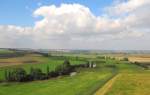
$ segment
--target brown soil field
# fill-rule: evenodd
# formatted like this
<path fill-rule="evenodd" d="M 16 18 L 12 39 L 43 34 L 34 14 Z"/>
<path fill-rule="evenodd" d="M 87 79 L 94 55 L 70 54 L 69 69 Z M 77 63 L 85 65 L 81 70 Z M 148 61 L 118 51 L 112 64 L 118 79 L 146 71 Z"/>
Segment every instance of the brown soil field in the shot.
<path fill-rule="evenodd" d="M 146 63 L 150 62 L 150 54 L 132 54 L 120 55 L 116 54 L 115 56 L 115 54 L 110 56 L 114 57 L 115 57 L 115 58 L 120 60 L 126 57 L 127 59 L 128 57 L 129 61 L 134 62 L 139 62 Z"/>
<path fill-rule="evenodd" d="M 141 62 L 145 63 L 150 62 L 150 57 L 129 57 L 129 60 L 132 62 Z"/>
<path fill-rule="evenodd" d="M 0 67 L 4 66 L 17 65 L 23 64 L 34 63 L 40 63 L 41 61 L 40 57 L 39 59 L 40 56 L 34 55 L 27 55 L 22 57 L 8 58 L 0 59 Z"/>

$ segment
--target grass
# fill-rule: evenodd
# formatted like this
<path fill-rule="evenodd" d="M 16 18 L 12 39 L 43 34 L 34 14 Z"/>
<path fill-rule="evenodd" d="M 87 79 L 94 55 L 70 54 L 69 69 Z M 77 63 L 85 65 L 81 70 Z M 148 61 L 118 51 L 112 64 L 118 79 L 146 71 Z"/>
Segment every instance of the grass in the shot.
<path fill-rule="evenodd" d="M 108 83 L 109 87 L 105 87 L 104 92 L 108 95 L 148 95 L 150 92 L 149 93 L 150 83 L 150 71 L 146 70 L 139 66 L 131 63 L 127 61 L 121 61 L 113 59 L 103 59 L 96 57 L 101 55 L 89 55 L 77 54 L 79 55 L 73 54 L 66 54 L 70 60 L 71 64 L 80 64 L 84 62 L 82 61 L 76 60 L 76 56 L 78 56 L 80 60 L 81 58 L 95 61 L 97 63 L 97 67 L 92 69 L 90 68 L 79 68 L 78 71 L 77 75 L 71 77 L 67 76 L 63 76 L 52 79 L 41 81 L 36 81 L 25 83 L 0 83 L 0 95 L 9 95 L 11 92 L 11 95 L 41 95 L 91 95 L 97 91 L 99 89 L 103 88 L 103 85 L 108 81 L 117 73 L 119 73 L 118 77 L 115 80 L 112 85 L 109 85 L 109 81 Z M 0 70 L 0 78 L 4 80 L 4 70 L 18 67 L 22 67 L 26 69 L 26 71 L 29 71 L 31 67 L 41 68 L 45 73 L 46 67 L 46 66 L 50 66 L 50 70 L 54 70 L 56 66 L 63 63 L 64 59 L 62 58 L 57 59 L 57 57 L 53 58 L 49 57 L 35 56 L 36 55 L 32 56 L 26 55 L 28 56 L 14 58 L 13 60 L 10 58 L 4 60 L 6 60 L 12 62 L 16 62 L 20 63 L 13 66 L 9 66 L 1 67 Z M 31 63 L 29 62 L 35 61 L 35 63 Z"/>
<path fill-rule="evenodd" d="M 0 61 L 4 60 L 7 61 L 11 62 L 10 61 L 14 62 L 14 65 L 11 65 L 0 67 L 0 80 L 3 80 L 4 78 L 4 74 L 5 70 L 11 70 L 13 68 L 21 68 L 19 67 L 23 68 L 28 72 L 30 71 L 31 67 L 35 68 L 39 68 L 44 72 L 46 72 L 46 67 L 49 66 L 50 71 L 54 70 L 56 67 L 57 66 L 63 63 L 64 61 L 64 59 L 59 60 L 51 58 L 51 57 L 35 56 L 26 56 L 22 57 L 11 58 L 5 59 L 0 59 Z M 71 60 L 69 60 L 71 64 L 79 64 L 84 63 L 83 61 Z M 26 62 L 29 61 L 36 61 L 36 63 L 24 63 L 26 60 Z M 21 62 L 19 63 L 16 62 Z"/>
<path fill-rule="evenodd" d="M 8 50 L 4 49 L 0 49 L 0 54 L 13 53 L 13 51 Z"/>
<path fill-rule="evenodd" d="M 95 95 L 150 95 L 148 94 L 150 91 L 149 92 L 150 84 L 150 71 L 142 69 L 144 68 L 139 66 L 138 66 L 129 62 L 123 61 L 113 60 L 109 59 L 108 61 L 107 59 L 105 66 L 107 66 L 111 65 L 115 66 L 117 70 L 119 75 L 117 75 L 117 78 L 111 80 L 107 83 L 101 88 L 99 89 Z"/>
<path fill-rule="evenodd" d="M 129 74 L 125 73 L 120 75 L 117 79 L 114 84 L 111 88 L 107 93 L 106 95 L 149 95 L 150 91 L 150 75 L 147 71 L 147 73 L 137 73 Z"/>
<path fill-rule="evenodd" d="M 100 70 L 96 69 L 91 70 L 89 69 L 85 69 L 82 71 L 81 71 L 74 76 L 70 77 L 64 76 L 66 77 L 59 77 L 59 78 L 42 81 L 37 81 L 26 83 L 4 83 L 0 84 L 0 95 L 7 95 L 11 93 L 11 95 L 91 95 L 92 92 L 93 94 L 93 90 L 101 83 L 102 83 L 113 75 L 111 71 L 111 69 L 107 69 L 107 70 L 103 68 L 103 69 Z"/>
<path fill-rule="evenodd" d="M 117 74 L 116 76 L 112 77 L 107 83 L 106 82 L 104 86 L 96 91 L 94 95 L 105 95 L 110 88 L 111 88 L 113 84 L 116 80 L 118 76 Z"/>

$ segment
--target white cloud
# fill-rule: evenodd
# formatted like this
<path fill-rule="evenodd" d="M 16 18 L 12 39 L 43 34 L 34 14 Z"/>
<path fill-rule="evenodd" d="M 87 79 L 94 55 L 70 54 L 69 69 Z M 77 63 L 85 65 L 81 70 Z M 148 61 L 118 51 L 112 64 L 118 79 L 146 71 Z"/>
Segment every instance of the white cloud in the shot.
<path fill-rule="evenodd" d="M 92 13 L 88 7 L 78 4 L 63 4 L 60 6 L 51 5 L 49 6 L 43 6 L 35 10 L 33 14 L 36 17 L 42 16 L 42 19 L 39 20 L 35 22 L 35 26 L 33 27 L 29 27 L 7 26 L 0 26 L 0 33 L 3 35 L 0 35 L 0 45 L 11 47 L 13 45 L 17 47 L 24 47 L 49 48 L 84 48 L 109 49 L 108 45 L 109 46 L 112 46 L 112 49 L 117 48 L 112 43 L 117 41 L 115 40 L 118 40 L 124 42 L 128 46 L 132 43 L 129 42 L 135 39 L 141 39 L 140 41 L 144 43 L 144 41 L 150 40 L 149 38 L 150 26 L 149 28 L 150 23 L 149 16 L 150 16 L 150 12 L 148 12 L 150 4 L 149 0 L 130 0 L 126 2 L 120 2 L 111 6 L 107 7 L 108 11 L 106 13 L 101 15 L 107 15 L 107 17 L 101 16 L 96 16 Z M 134 47 L 124 47 L 127 49 L 134 48 Z M 113 14 L 110 15 L 110 11 L 113 11 Z M 102 43 L 108 41 L 107 46 L 106 43 L 102 44 Z M 144 46 L 147 48 L 150 48 L 150 46 Z M 141 47 L 141 48 L 146 49 L 142 47 Z M 118 44 L 115 45 L 118 46 Z"/>
<path fill-rule="evenodd" d="M 142 7 L 146 5 L 150 4 L 150 1 L 148 0 L 127 0 L 127 1 L 116 3 L 111 6 L 104 8 L 107 10 L 105 11 L 109 11 L 107 12 L 111 14 L 109 15 L 120 15 L 129 13 L 135 11 L 137 8 Z"/>

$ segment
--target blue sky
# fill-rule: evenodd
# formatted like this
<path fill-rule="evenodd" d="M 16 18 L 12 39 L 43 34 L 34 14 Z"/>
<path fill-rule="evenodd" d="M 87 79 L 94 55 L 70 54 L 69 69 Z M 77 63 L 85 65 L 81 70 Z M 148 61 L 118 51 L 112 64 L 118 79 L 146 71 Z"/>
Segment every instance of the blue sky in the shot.
<path fill-rule="evenodd" d="M 72 4 L 72 3 L 76 3 L 86 6 L 91 10 L 94 15 L 101 15 L 103 11 L 104 7 L 111 5 L 111 4 L 113 0 L 1 0 L 0 3 L 0 24 L 3 25 L 10 25 L 27 26 L 33 26 L 34 24 L 35 19 L 32 14 L 34 13 L 32 12 L 41 6 L 46 5 L 53 5 L 53 4 L 57 6 L 58 6 L 63 3 Z M 41 4 L 43 5 L 40 5 Z"/>
<path fill-rule="evenodd" d="M 124 49 L 128 50 L 141 49 L 141 50 L 150 49 L 150 44 L 148 44 L 150 41 L 150 20 L 149 18 L 150 14 L 149 9 L 150 11 L 150 0 L 0 0 L 0 47 L 29 48 L 37 48 L 60 49 L 106 49 L 114 49 L 119 50 Z"/>

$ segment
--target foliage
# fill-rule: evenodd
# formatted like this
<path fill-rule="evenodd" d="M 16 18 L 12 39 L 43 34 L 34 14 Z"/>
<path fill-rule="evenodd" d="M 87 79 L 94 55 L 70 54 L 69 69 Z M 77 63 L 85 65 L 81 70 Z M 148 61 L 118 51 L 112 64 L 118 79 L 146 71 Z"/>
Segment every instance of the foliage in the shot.
<path fill-rule="evenodd" d="M 129 61 L 130 60 L 126 57 L 121 60 L 125 61 Z"/>
<path fill-rule="evenodd" d="M 78 66 L 72 66 L 70 62 L 67 60 L 65 60 L 63 64 L 57 66 L 55 70 L 56 71 L 51 71 L 50 72 L 49 67 L 48 65 L 46 69 L 47 71 L 46 73 L 42 72 L 43 71 L 39 68 L 35 68 L 31 67 L 30 70 L 29 74 L 27 74 L 27 72 L 22 68 L 16 68 L 10 71 L 5 70 L 5 80 L 8 81 L 24 82 L 27 81 L 40 80 L 44 80 L 46 79 L 55 77 L 63 75 L 68 75 L 72 72 L 76 70 L 74 69 L 77 67 L 88 67 L 88 64 L 84 65 L 86 64 L 81 65 L 79 64 Z"/>
<path fill-rule="evenodd" d="M 25 70 L 21 68 L 17 68 L 12 71 L 5 71 L 5 79 L 8 81 L 16 81 L 20 82 L 25 81 L 27 74 Z"/>

